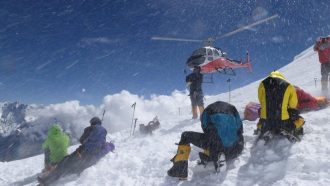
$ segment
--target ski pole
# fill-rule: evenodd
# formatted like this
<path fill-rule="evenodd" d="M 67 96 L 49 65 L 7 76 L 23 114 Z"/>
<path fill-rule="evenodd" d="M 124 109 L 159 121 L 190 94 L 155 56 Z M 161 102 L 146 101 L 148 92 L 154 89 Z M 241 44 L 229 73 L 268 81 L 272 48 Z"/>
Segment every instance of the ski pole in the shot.
<path fill-rule="evenodd" d="M 314 78 L 315 86 L 316 88 L 317 82 L 317 78 Z"/>
<path fill-rule="evenodd" d="M 231 85 L 231 79 L 230 78 L 226 81 L 228 82 L 229 96 L 229 104 L 231 100 L 231 88 L 230 83 Z"/>
<path fill-rule="evenodd" d="M 133 131 L 132 135 L 134 136 L 135 128 L 136 128 L 136 124 L 138 119 L 136 118 L 135 118 Z"/>
<path fill-rule="evenodd" d="M 104 108 L 101 121 L 103 121 L 105 113 L 106 112 Z"/>
<path fill-rule="evenodd" d="M 134 120 L 134 116 L 135 112 L 136 102 L 130 106 L 133 107 L 133 111 L 132 120 L 130 134 L 131 137 L 133 128 Z"/>

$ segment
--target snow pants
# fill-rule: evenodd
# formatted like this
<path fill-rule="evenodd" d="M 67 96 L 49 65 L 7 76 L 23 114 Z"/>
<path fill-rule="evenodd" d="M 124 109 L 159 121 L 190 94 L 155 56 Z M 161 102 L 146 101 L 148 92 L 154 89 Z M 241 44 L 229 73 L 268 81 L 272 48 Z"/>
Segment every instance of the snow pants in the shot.
<path fill-rule="evenodd" d="M 43 176 L 40 180 L 44 185 L 48 185 L 54 182 L 60 178 L 60 177 L 72 174 L 79 174 L 85 169 L 95 164 L 100 159 L 91 154 L 85 153 L 79 153 L 77 149 L 76 151 L 69 155 L 65 157 L 62 161 L 57 164 L 56 168 L 47 175 Z"/>
<path fill-rule="evenodd" d="M 329 74 L 330 72 L 330 62 L 326 63 L 321 63 L 321 81 L 322 89 L 323 91 L 327 91 L 328 89 Z"/>
<path fill-rule="evenodd" d="M 261 133 L 265 133 L 266 131 L 270 131 L 274 133 L 275 134 L 279 134 L 281 130 L 285 130 L 286 131 L 291 132 L 296 129 L 295 128 L 293 121 L 291 119 L 285 120 L 270 120 L 260 119 L 259 122 L 261 122 Z"/>
<path fill-rule="evenodd" d="M 243 137 L 240 137 L 238 142 L 235 143 L 232 147 L 228 148 L 223 147 L 223 146 L 221 142 L 217 136 L 214 136 L 217 134 L 208 134 L 190 131 L 187 131 L 182 133 L 181 138 L 179 145 L 188 145 L 192 144 L 200 148 L 204 149 L 208 149 L 210 153 L 209 158 L 214 161 L 216 161 L 219 153 L 224 153 L 227 161 L 228 160 L 229 160 L 237 157 L 242 151 L 244 147 L 244 142 Z"/>

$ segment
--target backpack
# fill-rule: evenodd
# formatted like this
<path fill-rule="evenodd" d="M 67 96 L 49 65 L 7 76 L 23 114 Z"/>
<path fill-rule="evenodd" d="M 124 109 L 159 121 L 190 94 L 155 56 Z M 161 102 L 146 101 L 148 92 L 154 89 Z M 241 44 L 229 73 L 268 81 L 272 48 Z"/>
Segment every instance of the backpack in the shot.
<path fill-rule="evenodd" d="M 253 102 L 249 102 L 246 106 L 244 112 L 244 120 L 253 121 L 255 121 L 258 117 L 259 119 L 259 114 L 261 106 L 260 105 L 260 104 Z"/>

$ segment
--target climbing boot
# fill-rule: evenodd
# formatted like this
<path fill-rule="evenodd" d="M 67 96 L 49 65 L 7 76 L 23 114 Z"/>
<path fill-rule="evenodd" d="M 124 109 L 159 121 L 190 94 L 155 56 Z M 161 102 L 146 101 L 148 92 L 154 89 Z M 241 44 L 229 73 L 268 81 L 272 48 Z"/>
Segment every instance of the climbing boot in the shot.
<path fill-rule="evenodd" d="M 180 145 L 179 144 L 177 154 L 170 160 L 174 163 L 173 164 L 172 168 L 167 171 L 168 175 L 172 177 L 177 177 L 181 179 L 187 179 L 188 175 L 188 160 L 191 149 L 189 145 Z"/>

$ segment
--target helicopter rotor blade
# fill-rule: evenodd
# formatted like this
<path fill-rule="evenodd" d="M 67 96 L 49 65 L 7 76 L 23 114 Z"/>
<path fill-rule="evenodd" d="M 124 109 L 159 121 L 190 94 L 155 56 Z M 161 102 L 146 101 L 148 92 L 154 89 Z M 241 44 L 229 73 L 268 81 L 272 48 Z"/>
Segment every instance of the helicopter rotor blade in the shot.
<path fill-rule="evenodd" d="M 150 38 L 152 39 L 150 40 L 157 40 L 170 41 L 174 41 L 189 42 L 203 42 L 203 40 L 190 39 L 180 38 L 165 37 L 161 37 L 155 36 Z"/>
<path fill-rule="evenodd" d="M 255 26 L 266 22 L 276 18 L 279 18 L 279 16 L 280 15 L 276 14 L 272 16 L 258 21 L 248 25 L 246 25 L 235 30 L 225 34 L 221 36 L 215 37 L 215 40 L 221 39 L 232 35 L 243 31 L 251 28 Z"/>

